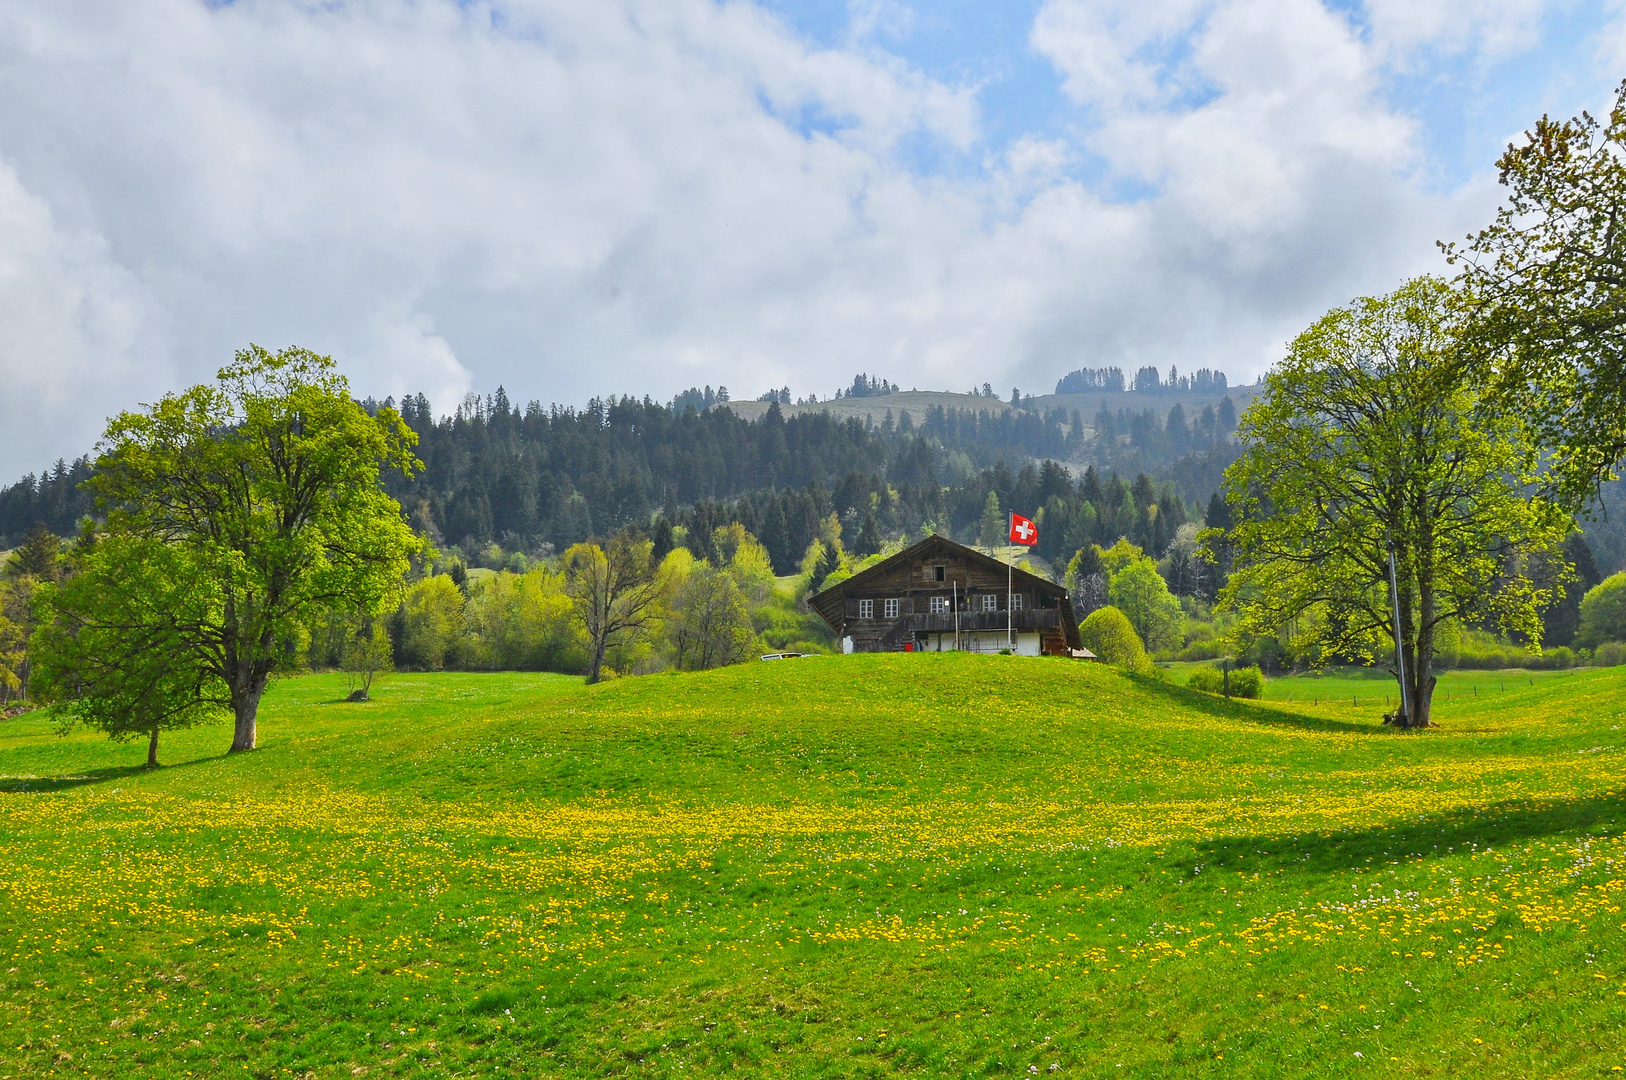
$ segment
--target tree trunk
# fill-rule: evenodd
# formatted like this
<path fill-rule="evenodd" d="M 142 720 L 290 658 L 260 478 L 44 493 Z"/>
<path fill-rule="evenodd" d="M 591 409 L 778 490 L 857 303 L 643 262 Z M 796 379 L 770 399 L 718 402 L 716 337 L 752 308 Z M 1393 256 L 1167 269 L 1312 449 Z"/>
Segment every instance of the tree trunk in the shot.
<path fill-rule="evenodd" d="M 1416 658 L 1414 662 L 1414 685 L 1413 698 L 1417 715 L 1411 726 L 1422 728 L 1431 726 L 1432 693 L 1437 680 L 1433 673 L 1433 596 L 1430 584 L 1426 579 L 1422 584 L 1419 620 L 1420 624 L 1417 635 Z"/>
<path fill-rule="evenodd" d="M 1432 695 L 1437 679 L 1433 672 L 1432 629 L 1420 631 L 1416 640 L 1405 642 L 1402 651 L 1406 676 L 1402 690 L 1404 695 L 1399 726 L 1407 728 L 1422 728 L 1431 726 L 1431 709 Z"/>
<path fill-rule="evenodd" d="M 146 768 L 155 769 L 159 767 L 158 756 L 159 728 L 155 725 L 151 730 L 149 739 Z"/>
<path fill-rule="evenodd" d="M 234 738 L 230 753 L 255 750 L 257 741 L 257 709 L 265 688 L 265 680 L 258 680 L 253 684 L 240 690 L 234 689 L 232 705 L 235 719 Z"/>
<path fill-rule="evenodd" d="M 586 680 L 587 684 L 592 685 L 598 683 L 601 679 L 601 674 L 607 647 L 606 635 L 600 634 L 595 637 Z"/>

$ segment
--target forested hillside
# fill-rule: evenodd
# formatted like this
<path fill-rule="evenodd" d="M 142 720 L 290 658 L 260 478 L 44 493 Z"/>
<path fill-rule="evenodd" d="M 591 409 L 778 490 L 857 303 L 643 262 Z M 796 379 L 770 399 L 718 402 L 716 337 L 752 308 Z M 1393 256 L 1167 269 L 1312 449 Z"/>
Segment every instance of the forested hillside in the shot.
<path fill-rule="evenodd" d="M 444 549 L 456 548 L 475 566 L 517 553 L 536 555 L 623 528 L 682 527 L 702 549 L 713 527 L 737 520 L 762 539 L 778 573 L 792 573 L 828 515 L 837 514 L 846 546 L 861 555 L 892 539 L 934 528 L 966 541 L 978 541 L 991 494 L 998 507 L 1038 513 L 1045 522 L 1039 555 L 1064 562 L 1080 545 L 1127 536 L 1147 551 L 1162 552 L 1182 522 L 1201 519 L 1224 469 L 1234 458 L 1237 408 L 1229 395 L 1203 405 L 1166 397 L 1140 372 L 1136 390 L 1096 396 L 1094 412 L 1058 407 L 1056 398 L 1023 398 L 1020 406 L 964 394 L 875 395 L 863 417 L 830 412 L 811 402 L 782 409 L 777 399 L 748 411 L 697 388 L 665 404 L 648 398 L 593 399 L 585 408 L 513 404 L 502 387 L 488 397 L 471 396 L 451 415 L 436 418 L 425 395 L 408 396 L 397 407 L 416 433 L 425 470 L 411 481 L 395 474 L 388 485 L 417 525 Z M 14 545 L 36 523 L 67 536 L 94 507 L 80 485 L 92 472 L 89 458 L 61 462 L 0 490 L 0 549 Z M 1616 485 L 1606 491 L 1609 513 L 1588 524 L 1587 533 L 1606 575 L 1626 559 Z M 890 399 L 902 406 L 916 398 L 963 402 L 965 407 L 882 408 Z M 1204 373 L 1203 389 L 1224 389 L 1223 375 Z M 370 409 L 397 403 L 367 400 Z"/>
<path fill-rule="evenodd" d="M 1127 535 L 1158 551 L 1180 522 L 1205 505 L 1234 449 L 1235 410 L 1228 399 L 1190 411 L 1180 402 L 1154 410 L 1142 394 L 1125 393 L 1126 404 L 1084 416 L 1076 409 L 1021 407 L 970 395 L 930 395 L 967 405 L 854 416 L 769 403 L 758 419 L 742 417 L 721 395 L 695 390 L 665 404 L 646 398 L 594 399 L 584 408 L 513 404 L 501 387 L 490 397 L 471 396 L 452 415 L 436 418 L 424 395 L 409 396 L 398 407 L 417 434 L 424 472 L 410 480 L 395 475 L 389 486 L 416 524 L 444 548 L 457 547 L 477 565 L 493 543 L 509 553 L 537 554 L 625 527 L 650 528 L 658 518 L 703 538 L 716 525 L 738 520 L 765 542 L 778 572 L 792 572 L 820 524 L 833 512 L 841 519 L 844 542 L 857 551 L 930 527 L 975 541 L 991 492 L 1000 506 L 1052 514 L 1041 554 L 1066 558 L 1082 541 Z M 0 490 L 0 547 L 10 546 L 38 522 L 65 536 L 94 508 L 79 485 L 91 473 L 88 459 L 63 463 Z"/>
<path fill-rule="evenodd" d="M 1186 504 L 1204 504 L 1232 454 L 1233 409 L 1208 407 L 1192 424 L 1179 404 L 1165 413 L 1102 410 L 1091 422 L 1062 410 L 929 408 L 918 425 L 908 413 L 861 419 L 805 410 L 787 417 L 776 401 L 754 422 L 726 408 L 678 409 L 646 399 L 593 400 L 585 409 L 514 407 L 501 389 L 488 399 L 471 398 L 451 416 L 436 420 L 422 395 L 403 401 L 402 414 L 420 438 L 418 453 L 427 468 L 415 479 L 394 478 L 390 488 L 419 526 L 443 545 L 456 545 L 472 556 L 493 542 L 507 551 L 557 550 L 586 537 L 663 520 L 701 538 L 716 526 L 737 520 L 762 539 L 779 573 L 791 573 L 831 512 L 840 518 L 844 543 L 861 554 L 883 540 L 932 528 L 976 540 L 991 492 L 999 505 L 1052 514 L 1042 554 L 1066 557 L 1082 542 L 1127 534 L 1158 550 L 1189 515 Z"/>

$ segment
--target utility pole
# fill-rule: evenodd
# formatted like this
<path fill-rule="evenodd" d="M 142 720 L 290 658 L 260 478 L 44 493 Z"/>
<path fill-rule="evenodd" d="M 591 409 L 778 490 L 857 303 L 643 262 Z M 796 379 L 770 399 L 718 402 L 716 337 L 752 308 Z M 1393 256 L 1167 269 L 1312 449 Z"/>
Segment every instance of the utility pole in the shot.
<path fill-rule="evenodd" d="M 960 625 L 957 595 L 957 580 L 950 583 L 953 597 L 952 601 L 954 616 L 955 646 L 955 651 L 961 651 L 960 630 Z"/>
<path fill-rule="evenodd" d="M 1411 718 L 1411 711 L 1409 705 L 1409 695 L 1405 668 L 1400 604 L 1399 600 L 1396 561 L 1396 547 L 1392 535 L 1388 539 L 1388 564 L 1392 601 L 1397 672 L 1400 685 L 1399 721 L 1401 726 L 1409 726 Z"/>

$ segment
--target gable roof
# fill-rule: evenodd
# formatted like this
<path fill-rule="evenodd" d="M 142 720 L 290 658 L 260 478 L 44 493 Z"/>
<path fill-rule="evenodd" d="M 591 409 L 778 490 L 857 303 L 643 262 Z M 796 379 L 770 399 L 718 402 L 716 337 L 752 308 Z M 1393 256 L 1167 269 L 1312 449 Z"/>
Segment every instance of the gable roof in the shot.
<path fill-rule="evenodd" d="M 1071 612 L 1071 599 L 1065 588 L 1038 575 L 936 534 L 932 534 L 869 568 L 821 591 L 808 599 L 809 606 L 831 626 L 836 628 L 840 623 L 842 603 L 848 595 L 878 581 L 901 563 L 912 563 L 938 552 L 959 557 L 988 571 L 1009 570 L 1013 581 L 1020 587 L 1037 589 L 1065 600 L 1069 616 Z M 1064 628 L 1070 643 L 1076 647 L 1077 627 L 1064 617 Z"/>

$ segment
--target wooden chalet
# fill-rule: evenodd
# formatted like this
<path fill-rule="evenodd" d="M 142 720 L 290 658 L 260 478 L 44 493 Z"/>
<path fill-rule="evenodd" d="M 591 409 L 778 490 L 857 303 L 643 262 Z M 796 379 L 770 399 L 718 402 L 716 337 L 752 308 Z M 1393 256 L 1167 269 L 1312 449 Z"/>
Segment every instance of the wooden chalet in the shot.
<path fill-rule="evenodd" d="M 809 598 L 809 605 L 834 630 L 844 652 L 941 651 L 997 652 L 1007 648 L 1020 655 L 1084 656 L 1070 595 L 1060 585 L 935 534 L 864 571 Z"/>

